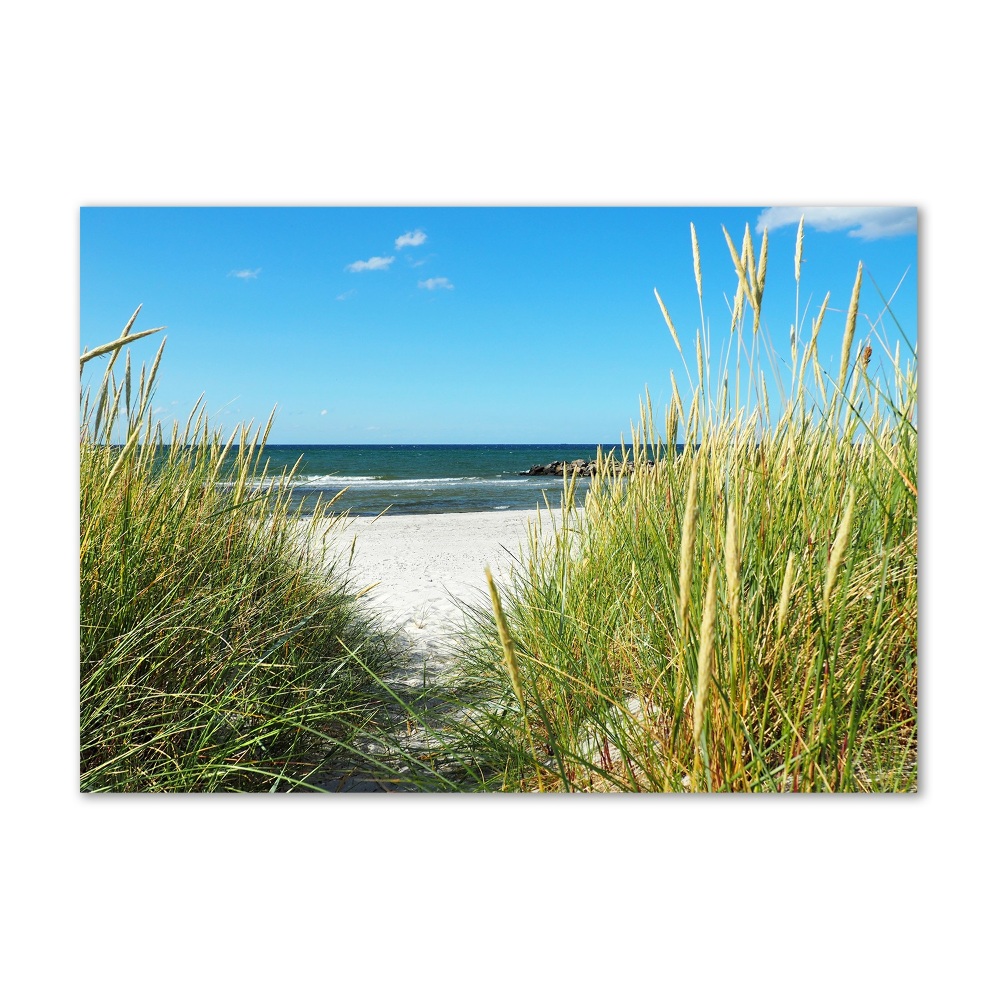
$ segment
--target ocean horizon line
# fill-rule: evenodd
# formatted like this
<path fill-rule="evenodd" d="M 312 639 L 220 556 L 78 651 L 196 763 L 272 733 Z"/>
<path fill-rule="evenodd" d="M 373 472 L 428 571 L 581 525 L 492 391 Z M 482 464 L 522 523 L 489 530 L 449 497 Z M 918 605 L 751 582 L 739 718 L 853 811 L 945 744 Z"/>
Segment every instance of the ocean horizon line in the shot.
<path fill-rule="evenodd" d="M 620 447 L 622 442 L 576 441 L 486 442 L 473 443 L 465 442 L 432 443 L 424 442 L 381 442 L 377 443 L 349 442 L 306 443 L 302 442 L 279 443 L 268 440 L 264 447 L 296 448 L 329 447 L 374 448 L 406 447 L 421 448 L 470 448 L 493 447 L 527 448 L 548 447 L 585 447 L 604 446 Z"/>

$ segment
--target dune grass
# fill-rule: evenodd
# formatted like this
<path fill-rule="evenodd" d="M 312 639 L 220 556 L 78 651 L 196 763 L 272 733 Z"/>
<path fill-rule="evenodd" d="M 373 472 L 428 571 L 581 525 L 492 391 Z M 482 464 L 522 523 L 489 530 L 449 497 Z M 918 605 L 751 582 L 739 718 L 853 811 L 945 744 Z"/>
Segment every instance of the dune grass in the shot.
<path fill-rule="evenodd" d="M 857 340 L 860 265 L 847 312 L 838 371 L 829 374 L 818 362 L 817 343 L 829 295 L 804 334 L 797 308 L 783 369 L 760 321 L 767 264 L 767 235 L 755 255 L 748 226 L 741 250 L 724 234 L 737 276 L 727 351 L 739 352 L 736 366 L 721 364 L 713 379 L 703 311 L 693 360 L 681 356 L 691 390 L 686 408 L 676 387 L 660 433 L 647 396 L 624 457 L 652 458 L 628 475 L 604 455 L 580 516 L 573 511 L 573 482 L 567 480 L 562 529 L 547 546 L 535 534 L 526 560 L 502 595 L 489 579 L 494 605 L 473 611 L 461 663 L 466 690 L 476 693 L 439 733 L 439 760 L 462 767 L 462 787 L 518 791 L 905 791 L 917 789 L 917 379 L 915 346 L 904 365 L 877 323 Z M 780 408 L 770 400 L 760 370 L 767 358 L 785 386 Z M 696 289 L 701 299 L 700 249 L 692 226 Z M 662 301 L 663 315 L 678 352 L 682 346 Z M 800 279 L 802 225 L 793 264 Z"/>
<path fill-rule="evenodd" d="M 114 367 L 126 345 L 157 330 L 131 333 L 138 309 L 117 341 L 83 354 L 81 365 L 106 356 L 106 371 L 93 399 L 89 389 L 81 398 L 80 485 L 81 690 L 81 789 L 87 791 L 280 791 L 307 789 L 327 771 L 351 758 L 350 736 L 373 714 L 373 680 L 394 664 L 390 636 L 350 591 L 341 574 L 309 556 L 291 509 L 290 472 L 272 476 L 260 456 L 270 423 L 251 437 L 249 427 L 239 428 L 226 443 L 210 428 L 203 407 L 197 406 L 183 429 L 175 425 L 168 441 L 152 414 L 152 391 L 163 348 L 136 380 L 126 353 L 123 378 L 115 380 Z M 337 527 L 319 506 L 305 531 L 316 550 L 316 533 Z"/>

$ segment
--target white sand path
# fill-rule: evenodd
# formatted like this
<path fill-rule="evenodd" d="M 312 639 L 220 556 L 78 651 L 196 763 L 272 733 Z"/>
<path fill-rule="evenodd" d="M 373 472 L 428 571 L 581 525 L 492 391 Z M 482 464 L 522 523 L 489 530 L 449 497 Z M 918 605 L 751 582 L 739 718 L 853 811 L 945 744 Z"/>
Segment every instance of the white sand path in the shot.
<path fill-rule="evenodd" d="M 528 551 L 529 524 L 540 525 L 543 540 L 551 540 L 555 529 L 552 515 L 518 511 L 443 514 L 401 515 L 351 519 L 331 528 L 324 539 L 313 541 L 318 550 L 344 568 L 354 545 L 349 570 L 351 585 L 358 590 L 377 584 L 364 598 L 389 626 L 397 628 L 404 655 L 403 665 L 385 679 L 416 687 L 445 680 L 455 658 L 455 634 L 463 619 L 462 602 L 490 608 L 484 570 L 488 565 L 499 587 L 508 582 L 513 565 Z M 416 786 L 363 774 L 349 773 L 330 775 L 320 786 L 335 792 L 416 791 Z M 415 747 L 424 737 L 419 730 L 407 731 L 406 742 Z M 554 524 L 562 524 L 561 512 L 556 511 Z M 379 752 L 373 744 L 367 752 Z"/>
<path fill-rule="evenodd" d="M 424 672 L 437 673 L 451 661 L 450 638 L 464 616 L 458 601 L 489 606 L 484 570 L 488 565 L 498 586 L 507 581 L 514 562 L 527 551 L 528 523 L 540 523 L 544 539 L 553 537 L 553 518 L 545 511 L 540 517 L 528 511 L 494 511 L 486 512 L 409 515 L 387 515 L 377 518 L 354 518 L 327 534 L 325 544 L 330 554 L 340 553 L 339 563 L 344 566 L 353 541 L 354 548 L 349 577 L 358 589 L 377 583 L 366 598 L 391 626 L 398 626 L 409 651 L 408 683 L 421 684 Z M 555 512 L 556 521 L 561 524 L 561 513 Z"/>

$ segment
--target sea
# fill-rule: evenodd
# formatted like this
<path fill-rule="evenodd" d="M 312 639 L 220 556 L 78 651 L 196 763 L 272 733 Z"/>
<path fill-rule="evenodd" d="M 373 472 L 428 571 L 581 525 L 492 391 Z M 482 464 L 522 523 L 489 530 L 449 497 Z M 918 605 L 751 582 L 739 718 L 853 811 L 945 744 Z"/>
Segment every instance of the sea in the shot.
<path fill-rule="evenodd" d="M 562 501 L 563 477 L 519 475 L 535 465 L 547 465 L 555 461 L 596 458 L 598 449 L 621 456 L 621 445 L 556 443 L 546 444 L 424 445 L 265 445 L 262 456 L 268 463 L 268 477 L 286 473 L 299 463 L 290 481 L 293 491 L 291 508 L 310 515 L 318 503 L 327 503 L 343 491 L 330 508 L 331 513 L 349 512 L 353 516 L 361 516 L 496 511 L 533 511 L 547 503 L 557 509 Z M 578 480 L 574 503 L 582 504 L 590 482 L 585 477 Z"/>

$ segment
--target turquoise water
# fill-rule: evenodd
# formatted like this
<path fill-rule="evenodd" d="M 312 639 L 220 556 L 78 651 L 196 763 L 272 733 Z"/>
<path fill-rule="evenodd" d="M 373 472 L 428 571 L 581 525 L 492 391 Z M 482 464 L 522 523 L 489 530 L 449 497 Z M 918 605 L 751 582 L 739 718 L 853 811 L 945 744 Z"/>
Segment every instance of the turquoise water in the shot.
<path fill-rule="evenodd" d="M 545 504 L 544 493 L 553 507 L 560 505 L 564 480 L 556 476 L 521 476 L 517 474 L 537 464 L 595 458 L 598 444 L 556 444 L 496 445 L 265 445 L 269 476 L 289 470 L 300 461 L 292 482 L 294 488 L 293 507 L 303 501 L 303 513 L 311 513 L 319 500 L 331 500 L 342 488 L 347 490 L 334 505 L 333 512 L 349 511 L 356 516 L 458 512 L 502 510 L 532 510 Z M 588 480 L 582 479 L 577 492 L 576 502 L 581 503 L 587 491 Z M 610 452 L 615 445 L 601 445 L 603 452 Z"/>

